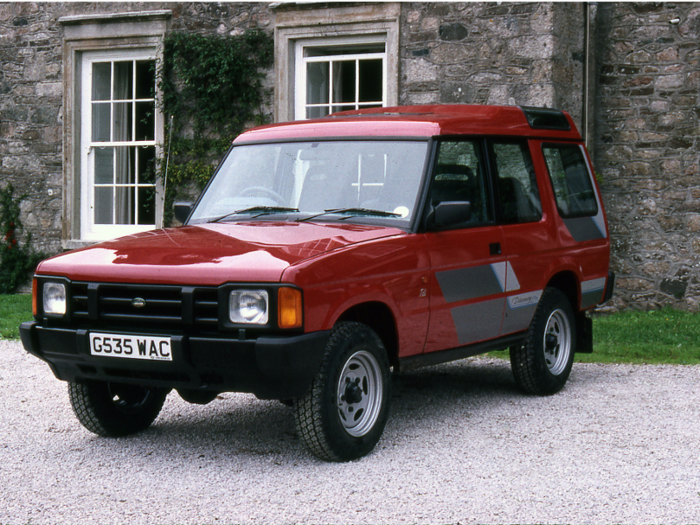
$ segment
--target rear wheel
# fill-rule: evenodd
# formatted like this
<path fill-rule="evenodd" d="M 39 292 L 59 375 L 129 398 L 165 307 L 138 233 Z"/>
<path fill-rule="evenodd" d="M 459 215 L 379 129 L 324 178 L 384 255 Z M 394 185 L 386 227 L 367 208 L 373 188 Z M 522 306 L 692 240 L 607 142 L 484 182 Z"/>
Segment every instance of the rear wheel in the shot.
<path fill-rule="evenodd" d="M 373 449 L 381 437 L 388 418 L 390 393 L 389 363 L 384 346 L 374 331 L 361 323 L 340 323 L 334 330 L 329 340 L 321 367 L 314 380 L 310 391 L 302 398 L 294 401 L 295 417 L 299 434 L 310 451 L 320 458 L 329 461 L 349 461 L 366 455 Z"/>
<path fill-rule="evenodd" d="M 72 408 L 81 424 L 90 431 L 98 435 L 108 437 L 115 437 L 124 436 L 142 431 L 149 427 L 157 417 L 161 410 L 168 392 L 162 389 L 155 389 L 132 385 L 116 383 L 95 381 L 78 383 L 72 382 L 68 385 L 69 396 Z"/>
<path fill-rule="evenodd" d="M 576 325 L 572 309 L 567 297 L 559 289 L 547 288 L 543 293 L 528 331 L 526 344 L 510 348 L 511 365 L 516 382 L 521 389 L 530 394 L 547 395 L 558 392 L 565 384 L 570 374 L 574 358 L 576 337 Z"/>

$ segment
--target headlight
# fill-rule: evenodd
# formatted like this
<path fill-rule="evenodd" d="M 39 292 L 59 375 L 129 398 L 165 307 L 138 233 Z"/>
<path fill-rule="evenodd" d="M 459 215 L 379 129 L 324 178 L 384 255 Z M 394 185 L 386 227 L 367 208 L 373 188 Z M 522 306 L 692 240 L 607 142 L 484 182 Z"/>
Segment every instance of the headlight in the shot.
<path fill-rule="evenodd" d="M 251 324 L 255 324 L 262 325 L 267 324 L 269 317 L 269 301 L 268 292 L 263 290 L 238 290 L 230 292 L 229 305 L 229 317 L 232 323 Z"/>
<path fill-rule="evenodd" d="M 46 282 L 43 286 L 43 310 L 44 314 L 53 315 L 66 315 L 66 288 L 63 283 Z"/>

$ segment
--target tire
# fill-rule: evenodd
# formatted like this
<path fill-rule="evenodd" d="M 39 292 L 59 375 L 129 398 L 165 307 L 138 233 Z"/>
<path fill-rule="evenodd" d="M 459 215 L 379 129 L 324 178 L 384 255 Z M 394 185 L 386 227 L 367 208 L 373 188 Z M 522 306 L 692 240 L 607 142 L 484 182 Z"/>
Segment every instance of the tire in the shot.
<path fill-rule="evenodd" d="M 381 437 L 388 418 L 390 397 L 390 366 L 385 348 L 376 333 L 365 325 L 353 322 L 345 322 L 337 325 L 330 337 L 320 369 L 313 381 L 310 391 L 302 398 L 295 400 L 294 409 L 298 433 L 309 450 L 319 458 L 328 461 L 350 461 L 364 456 L 373 450 Z"/>
<path fill-rule="evenodd" d="M 74 412 L 81 424 L 91 432 L 104 437 L 119 437 L 137 433 L 149 427 L 157 417 L 161 410 L 168 392 L 167 390 L 146 388 L 141 386 L 95 381 L 80 383 L 70 382 L 68 386 L 69 398 Z"/>
<path fill-rule="evenodd" d="M 576 324 L 570 302 L 563 292 L 555 288 L 547 288 L 542 294 L 529 328 L 525 344 L 510 349 L 511 367 L 518 387 L 526 393 L 540 395 L 551 395 L 562 389 L 566 383 L 570 374 L 574 358 L 576 341 Z"/>

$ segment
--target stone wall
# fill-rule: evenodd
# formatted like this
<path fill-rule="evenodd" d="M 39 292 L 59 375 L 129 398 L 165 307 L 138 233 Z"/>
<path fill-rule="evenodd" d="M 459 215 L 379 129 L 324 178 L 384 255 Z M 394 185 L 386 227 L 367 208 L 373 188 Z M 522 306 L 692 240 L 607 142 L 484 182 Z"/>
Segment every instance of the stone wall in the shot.
<path fill-rule="evenodd" d="M 583 40 L 583 4 L 531 3 L 522 4 L 494 3 L 421 3 L 402 4 L 402 25 L 400 100 L 404 104 L 457 103 L 546 106 L 567 109 L 579 124 L 581 119 Z"/>
<path fill-rule="evenodd" d="M 614 306 L 620 308 L 631 305 L 637 308 L 655 307 L 666 304 L 697 311 L 700 298 L 700 167 L 700 5 L 696 3 L 659 4 L 655 3 L 601 4 L 599 8 L 597 43 L 598 79 L 596 122 L 596 169 L 603 180 L 603 188 L 613 240 L 613 266 L 618 276 Z"/>

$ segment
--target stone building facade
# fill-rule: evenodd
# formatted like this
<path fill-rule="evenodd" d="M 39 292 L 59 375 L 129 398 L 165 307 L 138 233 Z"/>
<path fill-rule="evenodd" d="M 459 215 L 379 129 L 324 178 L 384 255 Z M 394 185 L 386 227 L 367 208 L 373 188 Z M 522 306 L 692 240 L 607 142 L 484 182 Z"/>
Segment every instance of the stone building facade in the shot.
<path fill-rule="evenodd" d="M 381 100 L 384 105 L 450 103 L 537 105 L 563 108 L 571 113 L 588 143 L 604 193 L 613 239 L 613 266 L 619 278 L 612 308 L 647 308 L 666 304 L 697 311 L 700 303 L 700 110 L 700 3 L 355 3 L 327 4 L 203 3 L 0 3 L 0 185 L 10 182 L 27 198 L 22 202 L 23 222 L 40 249 L 51 253 L 95 241 L 85 235 L 80 183 L 86 160 L 80 136 L 86 66 L 92 54 L 109 58 L 114 50 L 135 56 L 134 65 L 144 59 L 139 50 L 152 49 L 147 60 L 159 60 L 159 43 L 168 32 L 180 31 L 237 36 L 251 29 L 262 29 L 275 39 L 275 64 L 266 77 L 272 96 L 267 112 L 276 121 L 297 119 L 320 109 L 308 103 L 313 79 L 301 75 L 301 65 L 323 62 L 325 68 L 339 55 L 359 61 L 372 71 L 372 61 L 380 60 L 383 68 Z M 162 140 L 162 123 L 156 122 L 154 145 Z"/>

